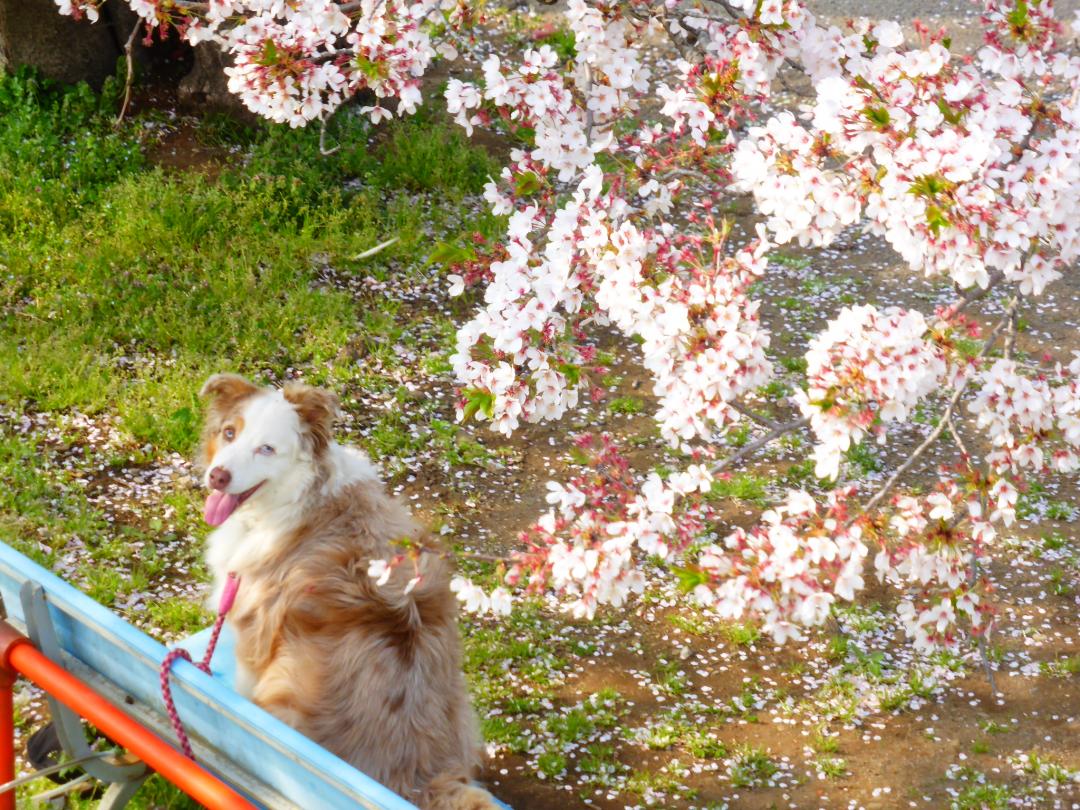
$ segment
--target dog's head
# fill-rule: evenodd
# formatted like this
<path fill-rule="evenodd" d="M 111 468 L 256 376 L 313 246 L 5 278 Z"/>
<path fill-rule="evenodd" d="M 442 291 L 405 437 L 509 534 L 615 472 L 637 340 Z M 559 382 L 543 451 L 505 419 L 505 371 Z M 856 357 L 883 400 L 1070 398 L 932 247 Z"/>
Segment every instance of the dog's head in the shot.
<path fill-rule="evenodd" d="M 203 434 L 202 462 L 205 467 L 204 481 L 210 492 L 204 510 L 205 521 L 214 526 L 223 524 L 234 511 L 251 499 L 272 503 L 295 498 L 300 477 L 310 478 L 316 462 L 329 446 L 334 419 L 337 413 L 337 399 L 331 392 L 298 383 L 288 383 L 283 389 L 261 388 L 234 374 L 215 374 L 208 379 L 199 394 L 210 401 Z"/>

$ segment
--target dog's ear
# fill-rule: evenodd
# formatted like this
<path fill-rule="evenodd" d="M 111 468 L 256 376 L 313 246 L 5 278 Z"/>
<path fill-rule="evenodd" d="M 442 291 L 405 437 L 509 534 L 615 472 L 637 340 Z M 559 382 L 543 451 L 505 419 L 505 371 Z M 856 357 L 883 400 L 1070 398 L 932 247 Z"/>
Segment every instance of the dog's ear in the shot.
<path fill-rule="evenodd" d="M 218 373 L 208 378 L 199 392 L 200 397 L 210 398 L 214 407 L 227 408 L 239 401 L 256 393 L 260 389 L 239 375 L 228 373 Z"/>
<path fill-rule="evenodd" d="M 293 404 L 312 442 L 314 452 L 318 454 L 324 451 L 330 442 L 334 420 L 337 416 L 339 403 L 336 395 L 329 391 L 299 383 L 294 382 L 284 385 L 283 394 L 286 400 Z"/>

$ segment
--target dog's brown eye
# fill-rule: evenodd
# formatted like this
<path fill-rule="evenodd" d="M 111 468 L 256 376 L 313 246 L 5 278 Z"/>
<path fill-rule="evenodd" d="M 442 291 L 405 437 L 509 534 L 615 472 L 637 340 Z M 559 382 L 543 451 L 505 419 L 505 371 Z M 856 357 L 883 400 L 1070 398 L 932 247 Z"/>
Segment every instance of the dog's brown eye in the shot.
<path fill-rule="evenodd" d="M 222 432 L 224 438 L 228 441 L 232 441 L 235 437 L 235 429 L 232 427 L 225 427 Z"/>

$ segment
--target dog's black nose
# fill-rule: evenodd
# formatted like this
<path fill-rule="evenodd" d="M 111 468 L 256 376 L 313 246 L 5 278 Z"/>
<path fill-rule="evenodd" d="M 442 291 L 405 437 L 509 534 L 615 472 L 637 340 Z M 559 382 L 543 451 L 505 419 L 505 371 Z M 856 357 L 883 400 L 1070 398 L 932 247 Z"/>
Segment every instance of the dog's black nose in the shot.
<path fill-rule="evenodd" d="M 231 473 L 225 468 L 219 466 L 211 469 L 209 476 L 210 488 L 217 490 L 223 490 L 231 483 Z"/>

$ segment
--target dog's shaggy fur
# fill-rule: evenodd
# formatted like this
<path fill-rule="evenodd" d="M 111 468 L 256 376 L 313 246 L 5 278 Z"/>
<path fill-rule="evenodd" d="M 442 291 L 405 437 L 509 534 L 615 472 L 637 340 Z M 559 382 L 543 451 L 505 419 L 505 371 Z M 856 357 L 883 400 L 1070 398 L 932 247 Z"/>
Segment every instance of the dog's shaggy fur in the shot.
<path fill-rule="evenodd" d="M 236 375 L 211 376 L 201 393 L 210 399 L 201 455 L 208 487 L 207 521 L 219 526 L 210 536 L 207 558 L 215 579 L 214 604 L 230 571 L 240 576 L 240 588 L 228 620 L 237 635 L 238 688 L 262 707 L 426 810 L 483 810 L 496 807 L 488 793 L 468 783 L 479 762 L 480 744 L 462 673 L 461 650 L 448 562 L 438 553 L 420 554 L 420 583 L 405 593 L 415 567 L 407 560 L 381 586 L 367 574 L 371 560 L 388 560 L 401 550 L 394 542 L 407 538 L 433 546 L 402 504 L 388 496 L 372 464 L 361 451 L 335 444 L 330 436 L 338 404 L 330 392 L 292 383 L 279 390 L 259 388 Z"/>

